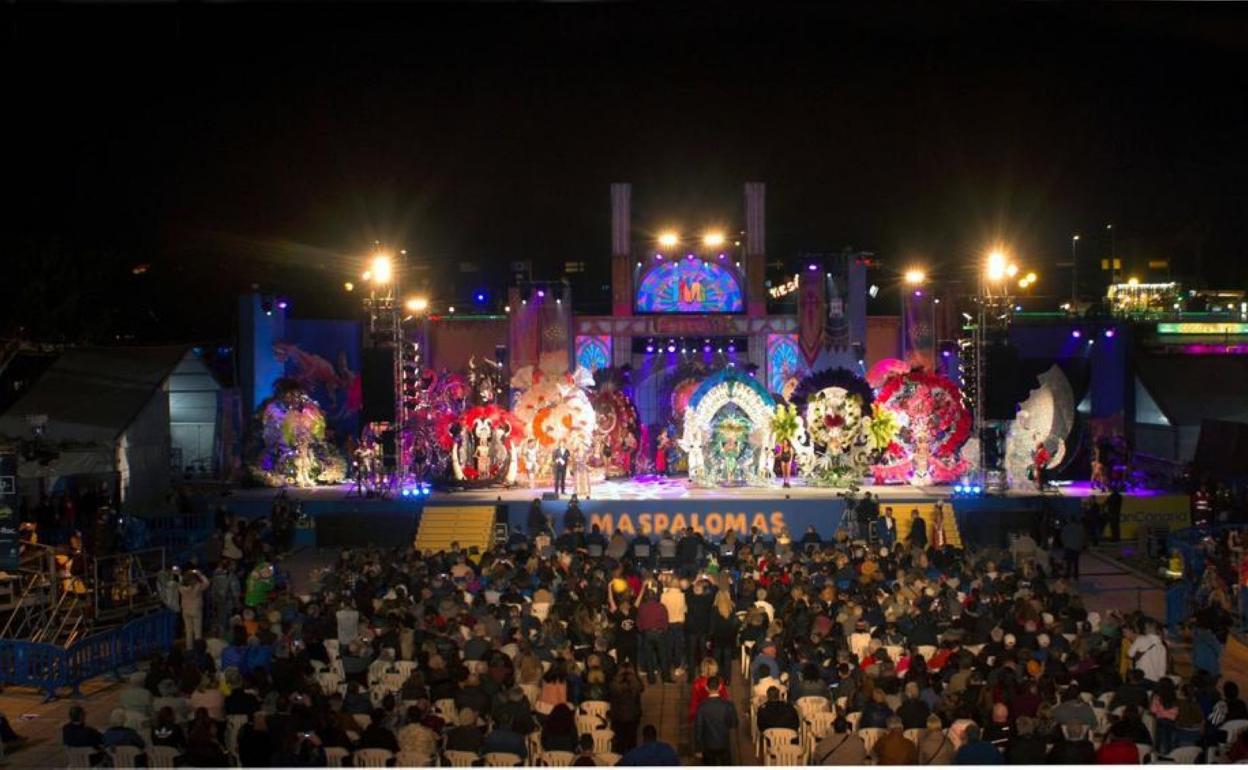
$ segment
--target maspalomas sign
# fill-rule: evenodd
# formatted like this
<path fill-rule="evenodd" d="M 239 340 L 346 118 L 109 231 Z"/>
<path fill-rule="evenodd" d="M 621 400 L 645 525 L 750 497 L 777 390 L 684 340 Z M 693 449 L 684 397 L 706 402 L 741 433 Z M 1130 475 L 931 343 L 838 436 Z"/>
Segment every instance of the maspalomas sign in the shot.
<path fill-rule="evenodd" d="M 671 500 L 581 501 L 581 507 L 589 528 L 596 524 L 605 534 L 615 533 L 653 535 L 671 530 L 682 530 L 689 527 L 709 537 L 720 538 L 730 529 L 739 533 L 747 533 L 754 527 L 771 536 L 785 527 L 796 540 L 813 524 L 822 537 L 833 537 L 844 512 L 844 501 L 838 498 L 817 500 L 776 500 L 756 501 L 725 499 Z M 561 529 L 567 501 L 544 501 L 542 509 L 557 529 Z M 524 527 L 529 503 L 518 502 L 507 505 L 510 525 Z"/>

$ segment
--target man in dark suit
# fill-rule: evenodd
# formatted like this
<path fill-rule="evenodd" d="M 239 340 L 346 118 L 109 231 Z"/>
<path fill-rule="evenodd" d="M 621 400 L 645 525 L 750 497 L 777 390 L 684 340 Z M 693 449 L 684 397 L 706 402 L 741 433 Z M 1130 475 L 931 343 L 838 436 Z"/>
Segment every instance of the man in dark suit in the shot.
<path fill-rule="evenodd" d="M 570 458 L 570 453 L 561 439 L 558 443 L 553 453 L 552 464 L 554 475 L 554 492 L 557 496 L 563 494 L 566 490 L 566 474 L 568 465 Z"/>

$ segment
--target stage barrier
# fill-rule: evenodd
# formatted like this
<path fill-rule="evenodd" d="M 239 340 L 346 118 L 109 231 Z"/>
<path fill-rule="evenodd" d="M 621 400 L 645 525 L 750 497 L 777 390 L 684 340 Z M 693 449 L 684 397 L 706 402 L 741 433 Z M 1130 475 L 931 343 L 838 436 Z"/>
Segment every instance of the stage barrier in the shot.
<path fill-rule="evenodd" d="M 1121 522 L 1121 534 L 1124 539 L 1132 539 L 1151 527 L 1163 527 L 1173 532 L 1190 526 L 1190 497 L 1185 494 L 1159 494 L 1155 495 L 1124 495 Z M 1099 499 L 1104 503 L 1104 496 Z"/>
<path fill-rule="evenodd" d="M 75 698 L 81 695 L 79 688 L 82 682 L 97 676 L 110 673 L 120 678 L 120 669 L 135 665 L 158 651 L 169 649 L 173 644 L 177 620 L 174 612 L 160 611 L 135 620 L 119 627 L 95 634 L 65 648 L 56 645 L 0 638 L 0 681 L 6 684 L 35 687 L 45 691 L 47 700 L 55 699 L 59 688 L 72 687 Z"/>

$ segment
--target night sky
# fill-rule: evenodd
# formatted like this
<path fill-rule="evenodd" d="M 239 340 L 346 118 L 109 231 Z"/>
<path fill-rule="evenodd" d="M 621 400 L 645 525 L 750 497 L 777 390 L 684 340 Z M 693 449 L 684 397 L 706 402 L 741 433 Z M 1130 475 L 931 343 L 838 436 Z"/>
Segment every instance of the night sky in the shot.
<path fill-rule="evenodd" d="M 1146 6 L 1031 5 L 1002 7 L 790 6 L 767 3 L 749 6 L 588 5 L 251 6 L 247 5 L 5 6 L 5 211 L 0 236 L 8 265 L 3 335 L 22 325 L 39 337 L 211 340 L 230 336 L 233 295 L 253 285 L 292 297 L 296 314 L 345 315 L 358 306 L 340 289 L 376 238 L 435 262 L 435 296 L 451 295 L 461 260 L 502 269 L 512 260 L 532 259 L 537 277 L 558 278 L 565 260 L 590 261 L 593 280 L 606 277 L 609 182 L 632 181 L 637 227 L 740 225 L 742 181 L 768 182 L 768 250 L 773 260 L 853 246 L 874 251 L 890 265 L 925 264 L 939 277 L 952 276 L 998 237 L 1041 276 L 1041 292 L 1064 295 L 1071 233 L 1080 232 L 1086 259 L 1108 253 L 1105 224 L 1112 222 L 1129 268 L 1162 257 L 1197 284 L 1240 287 L 1248 281 L 1248 10 L 1226 4 Z M 592 307 L 600 298 L 585 291 L 577 303 Z"/>

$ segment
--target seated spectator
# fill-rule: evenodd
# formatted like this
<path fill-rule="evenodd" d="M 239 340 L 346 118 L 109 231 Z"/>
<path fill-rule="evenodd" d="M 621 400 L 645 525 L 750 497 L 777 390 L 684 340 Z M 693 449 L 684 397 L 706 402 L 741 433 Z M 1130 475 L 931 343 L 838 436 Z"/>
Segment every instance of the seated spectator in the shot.
<path fill-rule="evenodd" d="M 146 749 L 146 743 L 136 730 L 126 725 L 127 717 L 125 709 L 119 708 L 112 710 L 109 719 L 110 725 L 101 736 L 101 745 L 105 748 L 111 748 L 121 746 L 129 746 L 142 750 Z"/>
<path fill-rule="evenodd" d="M 1022 716 L 1017 719 L 1015 735 L 1008 744 L 1005 753 L 1005 760 L 1008 765 L 1041 765 L 1046 763 L 1048 750 L 1046 742 L 1042 736 L 1036 733 L 1036 721 L 1030 717 Z"/>
<path fill-rule="evenodd" d="M 541 732 L 541 743 L 543 750 L 548 751 L 576 752 L 578 744 L 578 734 L 573 711 L 567 704 L 561 704 L 554 707 L 544 722 Z"/>
<path fill-rule="evenodd" d="M 998 748 L 991 743 L 982 739 L 979 727 L 973 723 L 966 728 L 964 734 L 965 742 L 954 755 L 953 765 L 1002 765 L 1002 755 Z"/>
<path fill-rule="evenodd" d="M 528 759 L 528 753 L 524 736 L 514 730 L 511 720 L 510 715 L 504 713 L 496 723 L 494 728 L 486 737 L 481 748 L 481 754 L 498 752 L 515 754 L 523 759 Z"/>
<path fill-rule="evenodd" d="M 152 728 L 152 741 L 155 746 L 167 746 L 181 750 L 186 748 L 187 742 L 186 736 L 182 728 L 178 723 L 173 710 L 166 706 L 158 712 L 155 723 Z"/>
<path fill-rule="evenodd" d="M 477 725 L 477 715 L 470 709 L 461 709 L 458 715 L 458 725 L 450 730 L 446 736 L 446 750 L 451 751 L 462 751 L 474 753 L 480 753 L 484 740 L 484 735 L 482 731 Z M 431 732 L 432 738 L 436 741 L 437 735 Z M 402 733 L 400 733 L 400 742 L 402 743 Z M 412 718 L 409 712 L 409 723 Z"/>
<path fill-rule="evenodd" d="M 621 766 L 634 766 L 645 767 L 668 766 L 679 766 L 681 763 L 675 749 L 669 744 L 658 740 L 657 730 L 653 724 L 646 724 L 642 729 L 642 742 L 623 756 L 616 765 Z"/>
<path fill-rule="evenodd" d="M 225 697 L 218 685 L 214 675 L 204 675 L 197 689 L 189 698 L 189 705 L 193 712 L 203 708 L 207 713 L 209 718 L 216 722 L 223 722 L 226 716 L 225 707 Z"/>
<path fill-rule="evenodd" d="M 866 764 L 868 756 L 863 740 L 855 733 L 850 731 L 849 724 L 844 718 L 838 717 L 833 723 L 826 736 L 819 740 L 812 753 L 810 763 L 814 765 L 843 766 L 860 766 Z"/>
<path fill-rule="evenodd" d="M 593 737 L 588 734 L 581 734 L 579 742 L 579 747 L 576 758 L 572 764 L 573 766 L 594 767 L 598 764 L 595 757 Z"/>
<path fill-rule="evenodd" d="M 918 755 L 918 764 L 923 765 L 947 765 L 953 763 L 954 755 L 956 748 L 944 729 L 939 714 L 929 714 L 925 721 L 925 728 L 922 732 L 917 743 Z"/>
<path fill-rule="evenodd" d="M 801 724 L 799 716 L 793 705 L 781 699 L 779 688 L 772 687 L 767 690 L 767 700 L 759 708 L 756 718 L 757 728 L 761 732 L 771 728 L 783 728 L 798 730 Z"/>
<path fill-rule="evenodd" d="M 1079 722 L 1071 722 L 1060 727 L 1061 737 L 1048 752 L 1047 759 L 1047 764 L 1068 764 L 1091 765 L 1096 763 L 1096 751 L 1088 737 L 1090 731 L 1087 726 Z"/>
<path fill-rule="evenodd" d="M 897 712 L 903 723 L 904 729 L 921 729 L 925 727 L 931 710 L 928 706 L 920 697 L 920 690 L 917 682 L 908 682 L 904 689 L 904 699 Z"/>
<path fill-rule="evenodd" d="M 380 709 L 374 709 L 371 713 L 371 720 L 367 728 L 365 728 L 358 742 L 358 749 L 383 749 L 397 754 L 400 750 L 399 743 L 394 734 L 386 725 L 386 716 L 384 711 Z M 431 752 L 425 756 L 431 756 Z"/>
<path fill-rule="evenodd" d="M 1116 764 L 1129 764 L 1138 765 L 1141 761 L 1138 748 L 1129 735 L 1124 732 L 1111 732 L 1096 754 L 1096 763 L 1109 765 Z"/>
<path fill-rule="evenodd" d="M 904 736 L 902 723 L 899 717 L 893 716 L 888 716 L 886 723 L 887 732 L 878 739 L 871 754 L 876 758 L 878 765 L 909 765 L 916 764 L 918 757 L 916 745 Z"/>

